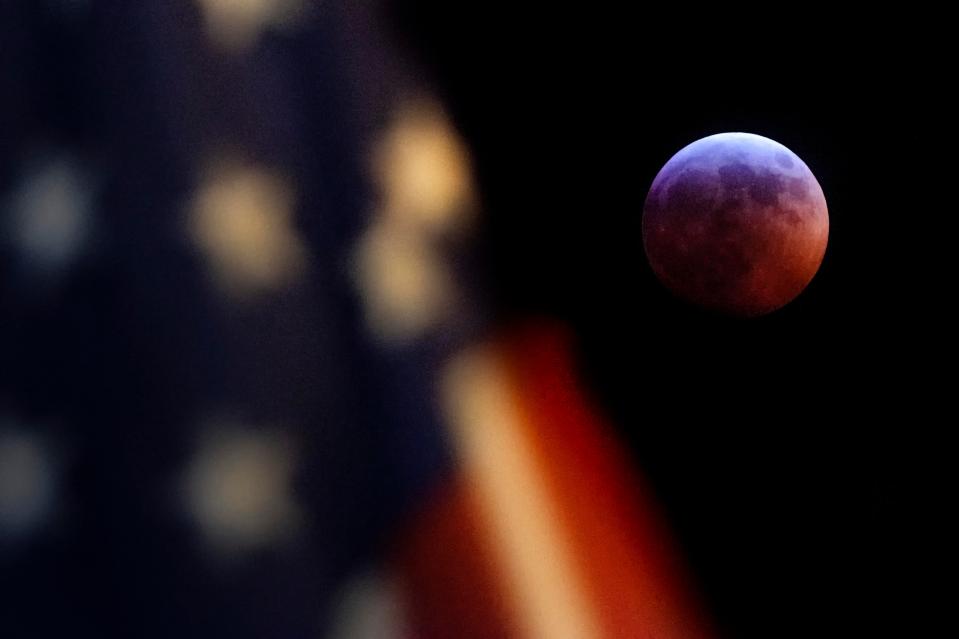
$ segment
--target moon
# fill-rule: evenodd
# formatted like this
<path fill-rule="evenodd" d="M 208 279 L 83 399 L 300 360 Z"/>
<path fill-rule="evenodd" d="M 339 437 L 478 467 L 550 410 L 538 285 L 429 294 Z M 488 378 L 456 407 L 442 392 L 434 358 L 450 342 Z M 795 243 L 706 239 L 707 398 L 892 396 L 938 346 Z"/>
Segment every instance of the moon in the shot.
<path fill-rule="evenodd" d="M 677 296 L 699 306 L 730 315 L 748 317 L 763 315 L 786 305 L 803 291 L 819 269 L 828 242 L 829 220 L 825 196 L 813 173 L 797 155 L 774 140 L 748 133 L 722 133 L 697 140 L 677 152 L 656 175 L 645 202 L 642 224 L 644 249 L 657 278 Z"/>

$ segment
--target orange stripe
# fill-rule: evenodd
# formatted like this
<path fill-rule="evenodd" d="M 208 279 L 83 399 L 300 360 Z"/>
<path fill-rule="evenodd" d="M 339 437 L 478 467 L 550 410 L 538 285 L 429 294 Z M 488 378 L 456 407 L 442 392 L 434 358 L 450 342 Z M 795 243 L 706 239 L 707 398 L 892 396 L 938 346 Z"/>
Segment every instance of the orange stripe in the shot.
<path fill-rule="evenodd" d="M 582 590 L 582 582 L 575 570 L 575 559 L 548 491 L 529 430 L 524 424 L 502 355 L 496 347 L 481 347 L 460 355 L 448 369 L 445 385 L 452 439 L 462 461 L 464 471 L 478 497 L 486 529 L 493 543 L 495 567 L 503 577 L 507 596 L 512 603 L 520 637 L 527 639 L 594 639 L 600 636 L 594 612 Z"/>
<path fill-rule="evenodd" d="M 686 582 L 685 570 L 652 501 L 596 414 L 586 403 L 574 378 L 567 336 L 559 329 L 539 327 L 523 329 L 510 337 L 505 346 L 512 378 L 539 462 L 564 531 L 573 547 L 579 573 L 584 577 L 593 608 L 597 610 L 605 638 L 655 637 L 659 639 L 692 639 L 712 636 Z"/>
<path fill-rule="evenodd" d="M 443 377 L 451 438 L 461 461 L 460 478 L 421 519 L 402 549 L 398 564 L 407 587 L 413 639 L 480 638 L 550 639 L 607 638 L 705 639 L 712 636 L 688 586 L 685 571 L 651 499 L 603 424 L 582 396 L 574 377 L 566 334 L 555 328 L 535 326 L 517 332 L 499 343 L 473 349 L 456 358 Z"/>

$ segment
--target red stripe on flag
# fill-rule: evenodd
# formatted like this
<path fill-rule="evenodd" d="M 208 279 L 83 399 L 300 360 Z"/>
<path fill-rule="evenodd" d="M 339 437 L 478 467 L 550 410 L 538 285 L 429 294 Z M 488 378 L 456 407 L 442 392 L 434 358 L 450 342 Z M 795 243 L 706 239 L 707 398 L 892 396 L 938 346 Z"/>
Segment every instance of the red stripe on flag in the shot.
<path fill-rule="evenodd" d="M 647 488 L 632 468 L 607 427 L 588 403 L 575 377 L 569 335 L 558 327 L 538 325 L 515 331 L 504 344 L 520 406 L 531 435 L 565 531 L 572 546 L 579 571 L 584 578 L 606 638 L 654 637 L 658 639 L 692 639 L 712 636 L 689 585 L 687 571 Z M 636 424 L 640 428 L 658 428 L 663 424 Z"/>

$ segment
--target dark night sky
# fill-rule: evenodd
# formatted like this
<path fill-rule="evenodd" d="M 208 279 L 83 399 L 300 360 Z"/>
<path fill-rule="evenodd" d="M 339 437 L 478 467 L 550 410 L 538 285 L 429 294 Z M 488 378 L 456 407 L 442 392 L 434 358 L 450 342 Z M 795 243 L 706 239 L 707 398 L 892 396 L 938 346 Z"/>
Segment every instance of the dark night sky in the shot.
<path fill-rule="evenodd" d="M 925 295 L 929 277 L 919 276 L 921 232 L 907 221 L 925 195 L 910 192 L 933 116 L 934 53 L 905 39 L 924 32 L 903 17 L 893 26 L 880 16 L 848 22 L 804 8 L 804 16 L 775 12 L 734 14 L 724 6 L 709 15 L 685 6 L 672 13 L 604 2 L 542 12 L 418 0 L 402 4 L 400 24 L 437 75 L 476 154 L 490 222 L 486 232 L 503 321 L 530 313 L 558 314 L 577 329 L 582 375 L 659 492 L 728 636 L 868 636 L 914 627 L 923 598 L 913 590 L 923 561 L 912 554 L 925 538 L 920 500 L 932 487 L 921 471 L 929 468 L 927 383 L 913 371 L 935 316 Z M 810 166 L 824 189 L 830 210 L 830 242 L 820 272 L 799 299 L 770 316 L 748 321 L 727 319 L 681 304 L 657 282 L 643 256 L 640 226 L 643 199 L 657 171 L 677 150 L 703 135 L 742 130 L 770 137 L 792 149 Z"/>

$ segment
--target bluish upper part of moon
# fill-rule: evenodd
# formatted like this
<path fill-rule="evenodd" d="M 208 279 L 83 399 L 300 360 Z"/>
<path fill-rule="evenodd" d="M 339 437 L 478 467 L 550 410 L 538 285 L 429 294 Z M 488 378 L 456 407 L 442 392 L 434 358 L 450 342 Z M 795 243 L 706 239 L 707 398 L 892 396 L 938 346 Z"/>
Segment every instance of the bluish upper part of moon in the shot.
<path fill-rule="evenodd" d="M 675 154 L 664 166 L 654 180 L 646 206 L 647 213 L 667 209 L 675 211 L 713 209 L 740 199 L 751 208 L 777 207 L 787 210 L 825 215 L 825 199 L 818 183 L 805 163 L 788 148 L 770 139 L 750 133 L 722 133 L 703 138 L 688 145 Z"/>

